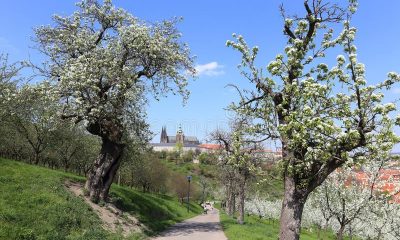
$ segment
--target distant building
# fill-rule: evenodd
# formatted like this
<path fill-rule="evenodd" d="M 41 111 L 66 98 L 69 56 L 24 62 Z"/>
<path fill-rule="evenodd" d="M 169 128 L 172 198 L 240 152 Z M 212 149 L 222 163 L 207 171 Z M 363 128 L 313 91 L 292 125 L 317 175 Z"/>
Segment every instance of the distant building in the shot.
<path fill-rule="evenodd" d="M 223 146 L 219 144 L 215 144 L 209 143 L 201 144 L 196 136 L 186 136 L 180 125 L 177 131 L 175 136 L 166 134 L 168 133 L 165 126 L 161 129 L 160 143 L 150 143 L 154 151 L 177 151 L 179 147 L 183 152 L 188 151 L 205 152 L 212 153 L 224 150 Z M 275 151 L 267 149 L 259 149 L 256 153 L 257 155 L 266 161 L 275 161 L 282 158 L 282 152 L 280 148 Z"/>
<path fill-rule="evenodd" d="M 179 126 L 178 130 L 175 136 L 168 136 L 167 132 L 166 127 L 162 127 L 160 139 L 160 143 L 151 143 L 151 147 L 152 146 L 154 151 L 173 151 L 177 150 L 178 147 L 182 147 L 183 152 L 184 151 L 188 151 L 190 150 L 194 151 L 199 150 L 199 147 L 200 143 L 197 137 L 193 136 L 185 136 L 182 130 L 181 126 Z"/>
<path fill-rule="evenodd" d="M 278 148 L 274 151 L 270 149 L 259 149 L 255 151 L 253 151 L 256 156 L 264 160 L 265 161 L 270 162 L 274 162 L 282 158 L 282 150 L 279 148 Z"/>
<path fill-rule="evenodd" d="M 172 143 L 176 144 L 177 143 L 193 145 L 199 145 L 200 143 L 196 136 L 185 136 L 183 133 L 181 126 L 179 126 L 179 128 L 176 134 L 176 136 L 168 136 L 166 131 L 166 127 L 163 127 L 161 132 L 160 143 Z"/>
<path fill-rule="evenodd" d="M 374 186 L 375 191 L 379 191 L 387 193 L 393 195 L 391 202 L 400 203 L 400 192 L 398 192 L 398 188 L 400 180 L 400 169 L 390 165 L 386 167 L 379 170 L 379 174 L 377 175 L 379 184 L 376 186 Z M 362 169 L 354 171 L 354 180 L 359 183 L 361 183 L 363 187 L 369 188 L 371 183 L 369 181 L 369 177 L 366 172 L 365 173 Z M 350 185 L 351 184 L 351 180 L 345 184 Z"/>
<path fill-rule="evenodd" d="M 215 144 L 205 143 L 207 144 L 202 144 L 198 145 L 199 150 L 202 152 L 216 152 L 223 149 L 223 148 L 224 147 L 219 144 Z"/>

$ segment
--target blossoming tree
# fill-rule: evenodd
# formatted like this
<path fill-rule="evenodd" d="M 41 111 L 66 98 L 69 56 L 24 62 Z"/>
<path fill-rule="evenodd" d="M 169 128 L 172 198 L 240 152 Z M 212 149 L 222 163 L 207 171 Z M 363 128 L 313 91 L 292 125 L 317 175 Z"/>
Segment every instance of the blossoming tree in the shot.
<path fill-rule="evenodd" d="M 262 121 L 255 121 L 254 133 L 266 139 L 278 140 L 282 146 L 282 168 L 284 179 L 284 195 L 280 219 L 280 239 L 299 239 L 303 209 L 309 194 L 326 179 L 329 174 L 344 164 L 361 163 L 366 159 L 386 158 L 392 147 L 398 140 L 392 129 L 396 121 L 388 115 L 397 108 L 393 103 L 383 104 L 383 91 L 392 87 L 400 78 L 398 74 L 391 72 L 385 81 L 372 85 L 367 85 L 364 65 L 357 60 L 357 50 L 354 44 L 356 29 L 350 25 L 351 16 L 356 10 L 357 4 L 356 0 L 350 0 L 348 8 L 318 0 L 306 0 L 304 3 L 305 17 L 296 16 L 290 17 L 281 8 L 284 21 L 284 34 L 288 41 L 283 54 L 277 55 L 275 59 L 268 64 L 266 70 L 257 68 L 255 61 L 258 51 L 257 47 L 250 48 L 242 36 L 234 34 L 236 41 L 227 41 L 227 45 L 239 51 L 242 55 L 242 61 L 239 67 L 243 76 L 253 84 L 254 88 L 240 91 L 241 101 L 231 108 L 242 114 Z M 343 55 L 337 56 L 335 65 L 330 68 L 322 60 L 329 53 L 333 53 L 332 49 L 343 51 Z M 343 30 L 335 37 L 333 33 L 338 24 L 343 22 Z"/>
<path fill-rule="evenodd" d="M 30 150 L 31 154 L 30 162 L 37 165 L 42 160 L 42 156 L 45 151 L 51 144 L 54 130 L 61 126 L 61 122 L 56 118 L 54 116 L 57 110 L 58 104 L 51 99 L 49 92 L 49 85 L 47 82 L 43 82 L 34 86 L 26 84 L 15 90 L 13 95 L 10 99 L 8 106 L 9 121 L 10 121 L 20 137 L 22 137 Z"/>
<path fill-rule="evenodd" d="M 35 30 L 37 48 L 49 58 L 40 70 L 52 83 L 52 91 L 54 98 L 62 104 L 61 117 L 76 122 L 84 122 L 88 131 L 92 134 L 100 137 L 102 141 L 101 151 L 88 175 L 85 187 L 92 201 L 96 202 L 107 199 L 109 189 L 119 166 L 124 147 L 123 139 L 127 134 L 127 128 L 134 126 L 134 131 L 139 132 L 146 125 L 143 120 L 145 114 L 142 107 L 145 103 L 145 94 L 152 92 L 156 98 L 163 95 L 170 91 L 181 93 L 185 98 L 189 95 L 185 89 L 187 82 L 187 77 L 194 72 L 193 63 L 188 47 L 180 41 L 181 34 L 177 30 L 175 26 L 179 19 L 152 24 L 145 23 L 124 10 L 114 7 L 110 0 L 104 0 L 103 5 L 96 1 L 85 0 L 78 3 L 79 10 L 66 17 L 55 15 L 53 25 L 39 27 Z"/>
<path fill-rule="evenodd" d="M 225 131 L 218 129 L 210 134 L 212 141 L 216 142 L 222 147 L 219 153 L 220 161 L 221 177 L 226 190 L 226 207 L 228 215 L 232 216 L 235 212 L 236 202 L 236 195 L 238 198 L 238 210 L 239 214 L 238 219 L 238 224 L 244 224 L 246 191 L 248 187 L 248 181 L 257 173 L 262 157 L 259 151 L 261 148 L 260 144 L 253 139 L 251 135 L 246 132 L 248 119 L 234 119 L 231 124 L 230 131 Z"/>
<path fill-rule="evenodd" d="M 6 115 L 8 111 L 8 107 L 11 103 L 12 98 L 15 96 L 15 92 L 17 88 L 17 84 L 20 79 L 18 77 L 20 70 L 25 66 L 21 63 L 14 63 L 10 64 L 8 60 L 8 55 L 4 54 L 5 53 L 0 53 L 0 123 Z"/>
<path fill-rule="evenodd" d="M 306 202 L 302 216 L 302 226 L 313 233 L 315 230 L 320 239 L 326 238 L 325 234 L 330 230 L 336 231 L 338 235 L 345 233 L 350 237 L 354 237 L 364 239 L 399 239 L 400 212 L 400 208 L 399 204 L 394 204 L 387 200 L 391 198 L 392 194 L 379 193 L 379 191 L 371 193 L 371 186 L 353 185 L 349 188 L 343 185 L 348 179 L 349 174 L 343 173 L 348 177 L 342 178 L 341 172 L 332 174 L 319 188 L 319 191 L 314 192 L 310 195 L 310 199 Z M 252 214 L 257 215 L 261 218 L 268 219 L 279 219 L 282 200 L 269 201 L 262 197 L 255 195 L 246 201 L 246 212 Z M 371 183 L 375 177 L 378 177 L 375 172 L 369 176 L 367 181 Z M 377 185 L 383 184 L 380 179 Z M 353 177 L 354 172 L 345 170 L 348 173 L 352 172 Z M 342 224 L 346 225 L 343 230 Z M 389 182 L 395 183 L 394 180 Z M 328 189 L 324 189 L 327 185 Z"/>
<path fill-rule="evenodd" d="M 350 233 L 369 238 L 378 239 L 384 235 L 388 236 L 392 230 L 390 222 L 391 218 L 383 214 L 391 208 L 389 204 L 394 195 L 398 193 L 400 186 L 399 182 L 390 177 L 384 175 L 384 170 L 387 166 L 387 159 L 380 159 L 373 162 L 364 164 L 362 168 L 358 167 L 352 168 L 344 167 L 330 175 L 325 182 L 314 191 L 310 196 L 310 201 L 314 208 L 320 209 L 322 216 L 329 216 L 329 219 L 325 217 L 326 222 L 333 221 L 333 225 L 337 225 L 337 239 L 343 239 L 346 229 Z M 385 192 L 385 186 L 389 185 L 393 186 L 393 191 L 389 192 Z"/>

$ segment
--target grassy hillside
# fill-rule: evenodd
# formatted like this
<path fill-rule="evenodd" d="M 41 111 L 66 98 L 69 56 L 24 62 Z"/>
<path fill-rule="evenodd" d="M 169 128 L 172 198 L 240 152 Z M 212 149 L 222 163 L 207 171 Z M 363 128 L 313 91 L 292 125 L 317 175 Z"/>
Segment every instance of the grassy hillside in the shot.
<path fill-rule="evenodd" d="M 189 174 L 193 176 L 193 180 L 197 181 L 199 176 L 201 175 L 206 177 L 211 181 L 216 181 L 218 177 L 218 167 L 215 165 L 200 164 L 196 164 L 191 162 L 185 163 L 181 163 L 177 164 L 173 162 L 165 160 L 162 160 L 163 162 L 166 166 L 167 167 L 174 172 L 182 173 L 183 174 Z"/>
<path fill-rule="evenodd" d="M 40 167 L 33 166 L 0 158 L 0 239 L 124 239 L 118 234 L 113 234 L 106 231 L 101 227 L 101 222 L 98 216 L 83 200 L 69 192 L 63 185 L 66 180 L 81 181 L 85 180 L 73 175 Z M 162 195 L 145 194 L 125 187 L 113 186 L 111 195 L 115 205 L 135 216 L 150 229 L 145 235 L 150 235 L 186 218 L 196 215 L 202 211 L 198 205 L 191 205 L 192 213 L 187 213 L 185 206 L 183 206 L 174 198 Z M 145 237 L 139 235 L 130 237 L 127 239 L 139 239 Z"/>
<path fill-rule="evenodd" d="M 246 216 L 244 225 L 240 225 L 236 223 L 236 219 L 234 219 L 228 216 L 221 210 L 221 223 L 223 227 L 225 233 L 229 240 L 274 240 L 278 239 L 279 233 L 279 221 L 260 219 L 256 216 Z M 302 228 L 300 239 L 303 240 L 331 239 L 336 239 L 335 235 L 330 231 L 322 231 L 318 233 L 318 229 L 313 229 L 313 232 Z"/>

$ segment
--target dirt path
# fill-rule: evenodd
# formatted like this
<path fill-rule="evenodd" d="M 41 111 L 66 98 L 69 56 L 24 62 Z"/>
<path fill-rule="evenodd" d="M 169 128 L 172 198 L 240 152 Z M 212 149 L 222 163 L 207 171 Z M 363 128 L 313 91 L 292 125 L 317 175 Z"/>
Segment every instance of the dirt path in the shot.
<path fill-rule="evenodd" d="M 157 237 L 152 240 L 228 240 L 224 234 L 220 225 L 219 212 L 215 209 L 208 212 L 208 214 L 200 215 L 177 224 L 173 226 L 169 229 L 162 233 Z"/>
<path fill-rule="evenodd" d="M 103 227 L 108 230 L 115 232 L 121 231 L 124 236 L 128 236 L 132 233 L 137 232 L 142 232 L 142 229 L 146 228 L 133 216 L 127 213 L 124 213 L 113 205 L 108 203 L 104 206 L 100 206 L 91 202 L 88 198 L 84 196 L 82 189 L 83 189 L 83 184 L 79 183 L 67 181 L 65 183 L 66 188 L 78 197 L 82 197 L 87 204 L 97 213 L 99 217 L 103 222 Z"/>

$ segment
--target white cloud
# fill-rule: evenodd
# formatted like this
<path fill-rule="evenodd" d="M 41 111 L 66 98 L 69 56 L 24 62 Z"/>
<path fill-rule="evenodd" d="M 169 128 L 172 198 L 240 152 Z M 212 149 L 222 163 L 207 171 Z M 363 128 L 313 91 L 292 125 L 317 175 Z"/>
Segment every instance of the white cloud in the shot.
<path fill-rule="evenodd" d="M 195 66 L 196 74 L 198 76 L 202 75 L 211 76 L 215 76 L 222 75 L 226 72 L 223 71 L 223 66 L 219 64 L 216 62 L 211 62 L 209 63 L 203 64 L 199 64 Z"/>

